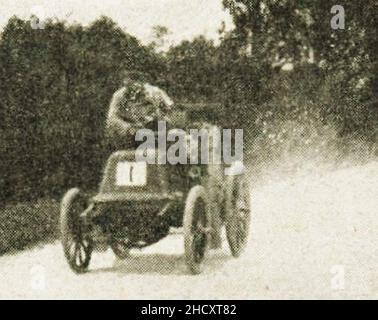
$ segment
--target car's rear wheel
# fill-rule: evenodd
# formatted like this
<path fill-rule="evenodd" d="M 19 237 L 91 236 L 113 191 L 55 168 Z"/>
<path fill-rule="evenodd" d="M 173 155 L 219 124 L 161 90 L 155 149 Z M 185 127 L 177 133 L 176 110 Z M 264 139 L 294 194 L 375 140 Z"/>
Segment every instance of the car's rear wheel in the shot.
<path fill-rule="evenodd" d="M 234 257 L 239 257 L 243 251 L 248 241 L 250 222 L 250 192 L 249 185 L 244 175 L 238 175 L 234 176 L 229 176 L 229 179 L 227 183 L 226 202 L 226 232 L 229 245 L 231 252 Z"/>
<path fill-rule="evenodd" d="M 75 188 L 68 191 L 65 195 L 61 203 L 60 224 L 61 239 L 65 256 L 71 269 L 77 273 L 82 273 L 86 271 L 89 265 L 93 248 L 93 241 L 87 236 L 85 236 L 83 222 L 80 216 L 83 213 L 87 206 L 86 201 L 80 193 L 79 189 Z"/>
<path fill-rule="evenodd" d="M 199 274 L 202 270 L 202 264 L 207 250 L 208 240 L 208 225 L 207 210 L 205 189 L 199 185 L 192 188 L 188 194 L 185 206 L 183 226 L 184 230 L 185 258 L 190 271 L 194 274 Z"/>

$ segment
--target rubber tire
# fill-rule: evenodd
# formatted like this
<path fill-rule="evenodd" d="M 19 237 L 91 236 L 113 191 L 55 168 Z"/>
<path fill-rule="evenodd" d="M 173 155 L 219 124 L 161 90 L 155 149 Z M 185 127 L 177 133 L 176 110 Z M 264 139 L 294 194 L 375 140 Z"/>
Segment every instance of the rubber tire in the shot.
<path fill-rule="evenodd" d="M 196 259 L 196 255 L 197 253 L 193 245 L 193 220 L 195 213 L 196 203 L 200 200 L 203 202 L 205 211 L 204 209 L 203 216 L 199 218 L 205 222 L 204 228 L 208 226 L 206 199 L 206 194 L 205 190 L 203 186 L 197 185 L 190 190 L 187 197 L 185 205 L 184 216 L 183 220 L 184 236 L 185 257 L 187 265 L 189 269 L 192 274 L 200 274 L 202 271 L 202 263 L 205 257 L 207 249 L 208 243 L 208 237 L 209 236 L 205 235 L 203 246 L 203 253 L 200 253 L 200 260 Z"/>
<path fill-rule="evenodd" d="M 234 258 L 236 258 L 240 256 L 244 250 L 248 241 L 249 232 L 250 226 L 250 215 L 251 211 L 250 196 L 250 189 L 248 184 L 244 175 L 238 175 L 236 176 L 228 176 L 226 187 L 226 203 L 225 207 L 226 211 L 226 220 L 225 225 L 227 238 L 230 250 Z M 245 225 L 245 233 L 241 243 L 237 242 L 234 237 L 235 227 L 233 226 L 235 222 L 235 207 L 233 203 L 233 193 L 236 187 L 237 188 L 242 191 L 245 198 L 246 204 L 248 206 Z"/>

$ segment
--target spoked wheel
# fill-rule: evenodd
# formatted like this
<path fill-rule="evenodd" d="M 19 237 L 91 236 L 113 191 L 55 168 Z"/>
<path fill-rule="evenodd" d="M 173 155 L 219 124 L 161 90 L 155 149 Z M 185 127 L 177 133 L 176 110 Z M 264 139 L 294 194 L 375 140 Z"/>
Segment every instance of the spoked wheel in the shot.
<path fill-rule="evenodd" d="M 230 176 L 230 180 L 228 182 L 226 198 L 226 232 L 229 245 L 231 252 L 234 257 L 239 257 L 246 245 L 248 240 L 250 221 L 250 192 L 248 184 L 244 175 L 239 175 L 235 176 Z"/>
<path fill-rule="evenodd" d="M 122 260 L 126 259 L 130 257 L 130 242 L 128 239 L 120 240 L 113 239 L 110 244 L 110 246 L 116 257 Z"/>
<path fill-rule="evenodd" d="M 64 253 L 69 265 L 74 272 L 78 273 L 82 273 L 86 271 L 89 265 L 93 248 L 93 241 L 88 237 L 84 236 L 83 232 L 84 227 L 80 215 L 86 208 L 86 201 L 81 195 L 79 189 L 75 188 L 68 191 L 64 197 L 61 206 L 60 223 L 61 239 L 64 251 Z"/>
<path fill-rule="evenodd" d="M 207 250 L 208 236 L 207 228 L 208 224 L 207 214 L 206 211 L 207 209 L 205 197 L 205 189 L 201 186 L 195 186 L 190 191 L 187 198 L 185 206 L 183 225 L 184 227 L 184 232 L 185 252 L 186 262 L 190 270 L 194 274 L 199 274 L 202 270 L 202 264 Z"/>

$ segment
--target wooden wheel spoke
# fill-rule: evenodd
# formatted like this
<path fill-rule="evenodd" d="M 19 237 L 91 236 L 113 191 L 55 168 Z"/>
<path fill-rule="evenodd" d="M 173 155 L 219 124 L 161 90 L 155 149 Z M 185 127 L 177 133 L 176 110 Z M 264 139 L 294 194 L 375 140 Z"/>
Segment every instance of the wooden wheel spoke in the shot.
<path fill-rule="evenodd" d="M 80 244 L 77 242 L 75 242 L 75 248 L 73 257 L 75 262 L 76 264 L 77 262 L 77 260 L 80 254 Z"/>
<path fill-rule="evenodd" d="M 84 239 L 82 240 L 82 244 L 86 254 L 87 254 L 90 248 L 90 242 L 88 240 Z"/>
<path fill-rule="evenodd" d="M 82 249 L 82 248 L 81 245 L 78 253 L 79 263 L 79 265 L 82 265 L 83 261 L 83 257 L 82 252 L 83 254 Z"/>

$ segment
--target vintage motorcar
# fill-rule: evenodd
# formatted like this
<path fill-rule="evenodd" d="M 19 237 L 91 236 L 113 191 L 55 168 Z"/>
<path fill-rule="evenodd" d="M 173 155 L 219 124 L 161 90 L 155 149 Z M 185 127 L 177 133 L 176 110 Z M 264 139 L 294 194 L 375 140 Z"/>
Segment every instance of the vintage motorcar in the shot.
<path fill-rule="evenodd" d="M 221 244 L 221 230 L 225 225 L 228 242 L 233 256 L 238 257 L 247 243 L 250 218 L 250 210 L 248 182 L 244 174 L 224 176 L 224 165 L 204 164 L 173 165 L 169 164 L 148 164 L 142 161 L 136 161 L 135 150 L 122 150 L 111 154 L 106 164 L 98 193 L 93 196 L 87 195 L 77 188 L 70 189 L 65 195 L 61 203 L 60 226 L 62 243 L 65 256 L 71 269 L 77 273 L 83 273 L 88 269 L 93 249 L 110 246 L 117 257 L 124 260 L 128 257 L 132 248 L 143 248 L 160 240 L 168 235 L 171 227 L 183 227 L 185 256 L 189 270 L 194 274 L 200 273 L 208 248 L 219 248 Z"/>

